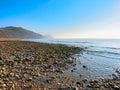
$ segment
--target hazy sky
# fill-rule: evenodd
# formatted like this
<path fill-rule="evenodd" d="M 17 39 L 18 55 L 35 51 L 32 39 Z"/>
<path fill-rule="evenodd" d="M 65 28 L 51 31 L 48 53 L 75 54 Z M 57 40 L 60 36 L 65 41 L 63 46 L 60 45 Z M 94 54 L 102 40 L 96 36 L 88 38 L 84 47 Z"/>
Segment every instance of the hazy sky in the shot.
<path fill-rule="evenodd" d="M 18 26 L 23 27 L 29 30 L 43 34 L 48 34 L 54 37 L 59 38 L 120 38 L 120 0 L 1 0 L 0 3 L 0 27 L 9 26 Z"/>

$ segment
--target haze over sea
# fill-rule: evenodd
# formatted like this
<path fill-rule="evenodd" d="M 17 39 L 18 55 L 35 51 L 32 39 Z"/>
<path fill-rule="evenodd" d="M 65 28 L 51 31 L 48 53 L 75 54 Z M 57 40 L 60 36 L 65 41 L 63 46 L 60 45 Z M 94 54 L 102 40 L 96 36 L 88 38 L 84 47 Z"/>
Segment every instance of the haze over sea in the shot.
<path fill-rule="evenodd" d="M 77 70 L 76 71 L 71 73 L 70 70 L 73 68 L 71 68 L 67 71 L 66 72 L 70 75 L 76 77 L 74 78 L 79 78 L 80 73 L 82 75 L 83 73 L 84 77 L 83 78 L 93 79 L 102 78 L 113 78 L 114 74 L 115 76 L 115 71 L 116 69 L 120 69 L 120 40 L 118 39 L 35 39 L 33 40 L 29 40 L 31 41 L 38 42 L 49 43 L 64 44 L 77 47 L 82 47 L 86 50 L 81 54 L 79 54 L 75 55 L 77 61 L 77 65 L 76 66 Z M 83 68 L 83 65 L 87 66 L 87 69 Z"/>

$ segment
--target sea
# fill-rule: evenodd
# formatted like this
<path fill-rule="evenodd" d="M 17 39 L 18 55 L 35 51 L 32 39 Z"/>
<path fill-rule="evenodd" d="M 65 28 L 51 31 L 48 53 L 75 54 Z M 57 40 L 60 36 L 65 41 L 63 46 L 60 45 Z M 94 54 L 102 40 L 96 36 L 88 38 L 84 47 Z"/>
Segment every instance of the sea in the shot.
<path fill-rule="evenodd" d="M 69 46 L 80 47 L 84 48 L 84 52 L 83 53 L 79 53 L 73 56 L 76 58 L 77 63 L 78 64 L 74 67 L 75 69 L 76 68 L 74 72 L 71 72 L 71 71 L 73 68 L 73 67 L 72 67 L 67 70 L 66 73 L 70 75 L 70 76 L 80 80 L 85 79 L 85 78 L 90 80 L 95 79 L 105 78 L 106 79 L 113 78 L 117 76 L 116 70 L 120 70 L 120 39 L 52 39 L 46 38 L 48 39 L 30 39 L 26 41 L 28 41 L 44 43 L 64 44 Z M 85 66 L 86 66 L 86 68 L 82 67 Z"/>

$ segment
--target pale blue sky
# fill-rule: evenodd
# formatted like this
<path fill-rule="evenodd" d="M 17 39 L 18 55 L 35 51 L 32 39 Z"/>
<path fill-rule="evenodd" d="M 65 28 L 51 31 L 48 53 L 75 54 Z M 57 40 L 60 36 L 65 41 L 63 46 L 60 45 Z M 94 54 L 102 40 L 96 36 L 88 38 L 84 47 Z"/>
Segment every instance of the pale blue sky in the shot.
<path fill-rule="evenodd" d="M 48 34 L 54 37 L 59 38 L 120 38 L 120 1 L 118 0 L 2 0 L 0 4 L 0 27 L 9 26 L 18 26 L 23 27 L 29 30 L 43 34 Z"/>

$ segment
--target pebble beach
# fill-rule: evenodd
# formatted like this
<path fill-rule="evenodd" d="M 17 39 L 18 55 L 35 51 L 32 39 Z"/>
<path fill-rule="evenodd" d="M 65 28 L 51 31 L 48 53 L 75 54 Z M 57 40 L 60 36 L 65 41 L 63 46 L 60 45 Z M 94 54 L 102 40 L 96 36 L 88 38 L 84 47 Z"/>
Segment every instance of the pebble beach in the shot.
<path fill-rule="evenodd" d="M 82 53 L 84 51 L 83 48 L 78 47 L 74 47 L 61 44 L 52 44 L 40 43 L 25 41 L 1 41 L 0 44 L 0 90 L 120 90 L 120 70 L 116 70 L 116 71 L 118 75 L 112 79 L 107 79 L 93 80 L 89 81 L 86 79 L 85 79 L 82 81 L 75 80 L 73 77 L 71 77 L 67 74 L 65 72 L 69 67 L 73 67 L 76 65 L 76 61 L 74 57 L 74 55 L 78 53 Z"/>

